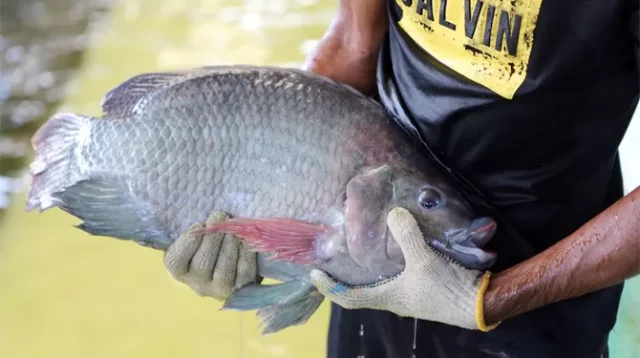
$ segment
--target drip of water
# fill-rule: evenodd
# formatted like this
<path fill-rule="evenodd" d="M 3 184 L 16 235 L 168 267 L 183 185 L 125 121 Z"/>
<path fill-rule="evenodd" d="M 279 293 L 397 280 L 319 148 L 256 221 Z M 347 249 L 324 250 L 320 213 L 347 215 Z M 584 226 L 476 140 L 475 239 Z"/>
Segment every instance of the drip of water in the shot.
<path fill-rule="evenodd" d="M 365 344 L 364 339 L 364 325 L 362 324 L 361 323 L 359 333 L 361 344 L 361 350 L 362 354 L 358 355 L 356 358 L 365 358 L 364 352 L 363 352 Z"/>
<path fill-rule="evenodd" d="M 412 350 L 412 358 L 416 358 L 417 339 L 417 332 L 418 320 L 416 319 L 414 319 L 413 341 Z"/>

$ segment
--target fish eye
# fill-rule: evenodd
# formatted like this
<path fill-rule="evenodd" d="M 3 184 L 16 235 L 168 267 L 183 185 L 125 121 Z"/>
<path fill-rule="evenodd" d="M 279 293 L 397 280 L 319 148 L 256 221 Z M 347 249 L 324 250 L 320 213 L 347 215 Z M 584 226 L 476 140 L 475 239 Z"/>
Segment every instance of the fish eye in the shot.
<path fill-rule="evenodd" d="M 438 207 L 442 199 L 439 192 L 430 188 L 426 188 L 428 189 L 423 189 L 420 193 L 418 197 L 418 203 L 421 208 L 428 210 Z"/>

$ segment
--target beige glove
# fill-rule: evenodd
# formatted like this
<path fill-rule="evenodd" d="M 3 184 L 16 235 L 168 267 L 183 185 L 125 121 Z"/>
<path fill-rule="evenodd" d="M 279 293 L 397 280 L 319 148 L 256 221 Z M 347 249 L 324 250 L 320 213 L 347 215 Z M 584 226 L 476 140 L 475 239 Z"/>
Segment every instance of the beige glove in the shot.
<path fill-rule="evenodd" d="M 413 216 L 404 208 L 396 208 L 389 213 L 387 220 L 389 229 L 404 254 L 406 265 L 405 270 L 395 278 L 370 286 L 350 287 L 334 280 L 322 271 L 316 270 L 311 272 L 312 280 L 322 294 L 339 305 L 348 309 L 369 308 L 389 311 L 401 316 L 439 322 L 469 329 L 491 330 L 498 324 L 488 327 L 484 324 L 483 310 L 484 293 L 489 285 L 490 273 L 467 269 L 447 259 L 432 249 L 425 241 L 418 225 Z"/>
<path fill-rule="evenodd" d="M 234 290 L 257 280 L 256 254 L 248 250 L 241 241 L 231 235 L 221 233 L 201 235 L 192 234 L 194 230 L 202 228 L 202 224 L 196 224 L 179 237 L 167 250 L 164 257 L 165 267 L 176 280 L 187 285 L 201 296 L 209 296 L 221 301 L 227 300 Z M 214 212 L 207 220 L 206 224 L 210 225 L 227 219 L 228 215 L 223 212 Z"/>

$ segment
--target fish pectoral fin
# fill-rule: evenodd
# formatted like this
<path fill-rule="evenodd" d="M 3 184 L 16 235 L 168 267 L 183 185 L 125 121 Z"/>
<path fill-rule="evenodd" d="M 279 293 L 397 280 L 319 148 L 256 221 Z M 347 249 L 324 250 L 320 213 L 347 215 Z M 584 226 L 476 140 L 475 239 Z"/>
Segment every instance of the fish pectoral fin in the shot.
<path fill-rule="evenodd" d="M 224 310 L 240 310 L 242 311 L 258 309 L 270 306 L 288 304 L 301 299 L 310 293 L 315 288 L 308 283 L 303 281 L 293 281 L 291 282 L 267 285 L 257 284 L 250 284 L 243 287 L 234 292 L 225 302 L 222 308 Z"/>
<path fill-rule="evenodd" d="M 141 201 L 132 196 L 128 187 L 123 180 L 115 178 L 95 178 L 80 181 L 52 195 L 60 208 L 83 221 L 84 222 L 76 227 L 92 235 L 105 236 L 126 240 L 131 240 L 141 245 L 165 250 L 172 242 L 154 215 L 144 205 Z"/>
<path fill-rule="evenodd" d="M 332 232 L 333 228 L 323 225 L 310 224 L 288 219 L 254 219 L 234 218 L 204 228 L 198 231 L 203 233 L 225 232 L 236 236 L 245 242 L 255 250 L 262 252 L 268 252 L 273 255 L 268 258 L 274 260 L 287 261 L 299 264 L 319 263 L 320 259 L 316 252 L 316 242 Z"/>
<path fill-rule="evenodd" d="M 266 307 L 258 310 L 257 315 L 262 323 L 263 329 L 262 334 L 265 335 L 275 333 L 292 326 L 301 325 L 307 322 L 310 317 L 314 314 L 324 299 L 324 297 L 314 288 L 311 292 L 299 300 L 285 304 Z"/>

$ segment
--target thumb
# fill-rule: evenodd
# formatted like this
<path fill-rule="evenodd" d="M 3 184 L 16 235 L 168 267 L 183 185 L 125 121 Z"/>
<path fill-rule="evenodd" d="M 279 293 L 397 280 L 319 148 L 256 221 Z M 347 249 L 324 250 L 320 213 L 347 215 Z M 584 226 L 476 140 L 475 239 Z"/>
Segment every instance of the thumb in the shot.
<path fill-rule="evenodd" d="M 398 206 L 389 212 L 387 219 L 387 224 L 394 239 L 400 248 L 405 258 L 406 265 L 408 266 L 415 261 L 424 259 L 425 256 L 430 256 L 433 252 L 426 242 L 426 241 L 417 222 L 411 213 L 407 210 Z"/>
<path fill-rule="evenodd" d="M 384 307 L 386 304 L 388 293 L 395 282 L 394 280 L 381 284 L 366 286 L 351 287 L 344 283 L 337 281 L 330 277 L 325 272 L 315 269 L 310 272 L 311 280 L 321 294 L 340 306 L 347 309 Z"/>
<path fill-rule="evenodd" d="M 315 269 L 311 271 L 310 276 L 312 282 L 321 294 L 337 304 L 347 309 L 358 308 L 356 302 L 357 300 L 355 296 L 353 288 L 348 287 L 346 284 L 336 281 L 324 272 L 320 270 Z"/>

